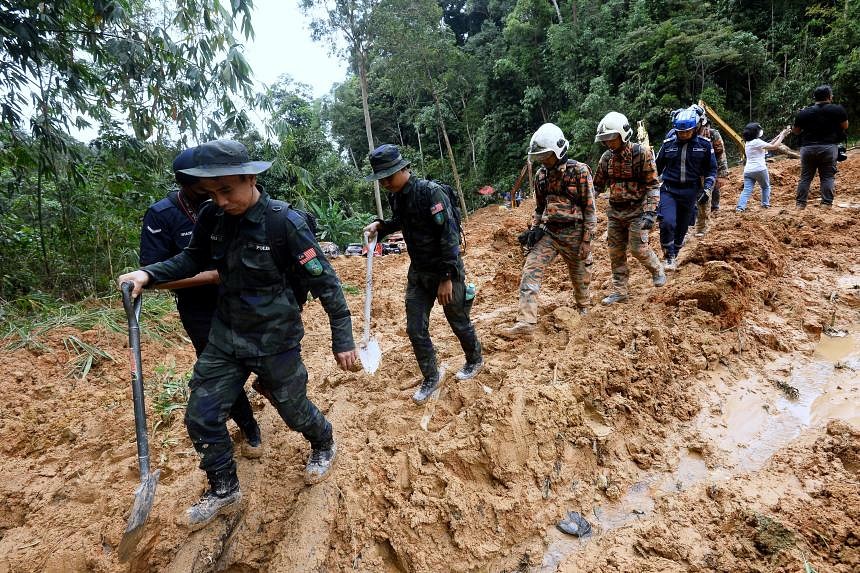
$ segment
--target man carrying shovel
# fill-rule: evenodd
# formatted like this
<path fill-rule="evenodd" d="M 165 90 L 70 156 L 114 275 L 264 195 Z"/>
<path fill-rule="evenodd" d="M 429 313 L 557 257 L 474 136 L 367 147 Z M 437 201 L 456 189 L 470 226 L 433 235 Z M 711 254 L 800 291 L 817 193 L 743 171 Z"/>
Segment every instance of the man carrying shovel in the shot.
<path fill-rule="evenodd" d="M 445 190 L 434 182 L 418 178 L 407 169 L 411 162 L 403 159 L 397 147 L 390 144 L 383 144 L 370 153 L 369 160 L 373 173 L 364 178 L 369 181 L 378 180 L 387 191 L 392 213 L 391 220 L 376 220 L 365 228 L 371 239 L 375 236 L 383 237 L 393 232 L 402 230 L 410 258 L 406 292 L 407 331 L 423 377 L 422 384 L 412 398 L 417 404 L 424 404 L 441 383 L 434 348 L 429 333 L 429 315 L 436 300 L 443 306 L 444 313 L 465 354 L 466 363 L 456 374 L 457 379 L 466 380 L 475 377 L 483 366 L 481 346 L 469 316 L 471 301 L 466 300 L 465 270 L 460 254 L 460 238 L 451 203 Z"/>
<path fill-rule="evenodd" d="M 170 259 L 118 277 L 118 283 L 133 282 L 133 296 L 137 296 L 143 287 L 193 276 L 213 263 L 220 276 L 220 293 L 208 344 L 196 363 L 190 385 L 191 392 L 184 420 L 210 486 L 201 499 L 186 511 L 183 518 L 190 529 L 200 529 L 218 515 L 231 513 L 238 509 L 241 498 L 231 440 L 225 424 L 231 408 L 251 372 L 256 373 L 285 423 L 310 441 L 311 453 L 305 469 L 305 482 L 318 483 L 329 476 L 337 453 L 331 425 L 306 395 L 307 371 L 301 360 L 300 343 L 304 333 L 298 302 L 288 279 L 297 275 L 320 300 L 329 318 L 332 334 L 332 350 L 339 368 L 353 370 L 356 360 L 350 314 L 338 279 L 303 218 L 284 204 L 276 205 L 256 182 L 256 175 L 270 168 L 270 162 L 250 161 L 245 146 L 233 140 L 217 140 L 199 146 L 193 155 L 196 167 L 180 171 L 200 179 L 199 184 L 214 201 L 201 210 L 188 247 Z M 270 241 L 267 225 L 269 209 L 289 218 L 283 228 L 284 237 L 276 236 Z M 272 253 L 276 249 L 285 249 L 293 264 L 282 270 Z"/>

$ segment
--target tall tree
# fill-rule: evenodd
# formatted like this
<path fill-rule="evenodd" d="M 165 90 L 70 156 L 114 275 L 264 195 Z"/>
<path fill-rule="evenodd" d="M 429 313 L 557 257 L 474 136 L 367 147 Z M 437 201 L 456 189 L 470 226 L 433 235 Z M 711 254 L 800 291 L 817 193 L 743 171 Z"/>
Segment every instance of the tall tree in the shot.
<path fill-rule="evenodd" d="M 329 41 L 333 51 L 345 55 L 359 78 L 365 127 L 369 152 L 375 147 L 368 101 L 368 72 L 370 64 L 370 51 L 373 45 L 373 17 L 375 7 L 379 4 L 379 0 L 300 0 L 300 5 L 312 18 L 311 28 L 314 39 L 325 39 Z M 375 199 L 378 217 L 383 218 L 383 212 L 378 181 L 374 181 Z M 345 51 L 339 47 L 342 39 L 347 43 Z M 323 11 L 323 15 L 319 15 L 319 11 Z"/>

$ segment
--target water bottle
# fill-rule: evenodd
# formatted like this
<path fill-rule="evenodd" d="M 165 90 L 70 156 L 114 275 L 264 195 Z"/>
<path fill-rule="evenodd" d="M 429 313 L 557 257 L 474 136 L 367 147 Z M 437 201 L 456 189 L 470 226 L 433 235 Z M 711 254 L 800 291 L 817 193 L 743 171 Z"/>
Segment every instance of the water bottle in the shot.
<path fill-rule="evenodd" d="M 473 283 L 468 283 L 466 287 L 465 294 L 465 301 L 472 301 L 476 295 L 477 289 L 476 285 Z"/>

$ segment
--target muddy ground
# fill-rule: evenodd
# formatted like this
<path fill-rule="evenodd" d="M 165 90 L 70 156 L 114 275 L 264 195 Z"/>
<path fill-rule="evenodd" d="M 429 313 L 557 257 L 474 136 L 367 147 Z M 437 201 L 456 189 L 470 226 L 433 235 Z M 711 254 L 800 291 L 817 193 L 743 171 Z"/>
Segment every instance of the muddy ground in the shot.
<path fill-rule="evenodd" d="M 799 168 L 796 159 L 772 162 L 773 209 L 733 213 L 742 178 L 736 168 L 710 232 L 702 239 L 690 238 L 665 288 L 653 289 L 643 268 L 631 260 L 631 301 L 611 308 L 596 304 L 611 288 L 606 242 L 595 242 L 592 314 L 579 318 L 562 262 L 555 262 L 542 290 L 540 328 L 532 339 L 510 342 L 495 334 L 515 316 L 522 255 L 515 240 L 534 204 L 511 212 L 490 206 L 469 217 L 466 267 L 479 290 L 473 313 L 488 365 L 476 380 L 458 383 L 449 376 L 437 403 L 418 408 L 409 398 L 420 378 L 405 331 L 403 300 L 407 256 L 377 258 L 372 326 L 385 354 L 375 376 L 339 372 L 330 354 L 327 321 L 318 302 L 307 307 L 304 354 L 311 376 L 309 393 L 333 421 L 340 444 L 339 464 L 332 480 L 307 488 L 300 477 L 309 450 L 300 436 L 287 430 L 270 405 L 254 394 L 267 450 L 262 460 L 239 459 L 239 473 L 246 501 L 243 512 L 190 535 L 174 523 L 177 515 L 202 493 L 205 481 L 178 413 L 152 432 L 153 461 L 163 472 L 146 534 L 129 564 L 119 563 L 117 551 L 138 478 L 125 335 L 98 327 L 91 330 L 57 329 L 17 350 L 0 350 L 0 572 L 153 571 L 183 572 L 412 571 L 726 571 L 860 571 L 860 223 L 860 154 L 840 165 L 835 208 L 795 211 L 792 198 Z M 147 380 L 163 378 L 166 365 L 185 373 L 194 362 L 190 346 L 175 335 L 167 340 L 145 337 L 143 354 Z M 69 376 L 69 336 L 102 348 L 117 360 L 97 363 L 84 381 Z M 433 310 L 431 332 L 449 372 L 461 366 L 462 354 L 439 309 Z M 582 512 L 595 531 L 584 541 L 562 534 L 553 526 L 569 511 Z M 336 260 L 342 282 L 362 290 L 364 258 Z M 348 294 L 357 333 L 361 333 L 362 294 Z"/>

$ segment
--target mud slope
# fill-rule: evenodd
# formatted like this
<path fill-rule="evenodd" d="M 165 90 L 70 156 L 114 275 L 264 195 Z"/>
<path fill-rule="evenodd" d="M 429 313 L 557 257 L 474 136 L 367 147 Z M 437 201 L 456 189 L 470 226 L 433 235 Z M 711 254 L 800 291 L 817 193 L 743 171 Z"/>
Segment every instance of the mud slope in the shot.
<path fill-rule="evenodd" d="M 860 154 L 841 164 L 836 208 L 794 211 L 792 198 L 799 163 L 790 159 L 771 164 L 774 208 L 732 213 L 742 179 L 735 171 L 709 235 L 699 241 L 691 236 L 681 255 L 681 266 L 662 290 L 653 288 L 641 266 L 631 260 L 631 301 L 611 307 L 596 306 L 584 320 L 576 314 L 563 263 L 554 263 L 542 290 L 540 328 L 531 340 L 506 341 L 494 333 L 514 318 L 522 256 L 515 238 L 530 216 L 531 203 L 513 212 L 490 206 L 469 217 L 466 266 L 479 291 L 473 311 L 488 365 L 476 380 L 457 384 L 449 375 L 438 402 L 424 409 L 409 400 L 419 377 L 405 330 L 403 302 L 407 257 L 390 256 L 376 260 L 373 330 L 382 342 L 384 361 L 375 376 L 339 372 L 330 354 L 327 321 L 318 302 L 307 307 L 304 353 L 311 376 L 310 394 L 334 423 L 340 447 L 336 476 L 315 488 L 304 487 L 300 476 L 308 451 L 300 436 L 287 430 L 270 405 L 255 395 L 268 452 L 259 460 L 238 459 L 246 505 L 242 513 L 190 535 L 175 524 L 175 516 L 201 494 L 205 481 L 178 414 L 152 434 L 153 461 L 163 473 L 150 523 L 131 565 L 121 564 L 115 554 L 131 504 L 137 472 L 124 336 L 104 330 L 52 332 L 28 348 L 0 351 L 0 572 L 145 571 L 392 571 L 802 571 L 804 558 L 820 572 L 860 569 L 858 479 L 860 470 L 855 353 L 823 363 L 816 348 L 830 327 L 850 331 L 845 340 L 859 340 L 860 319 Z M 69 379 L 65 338 L 72 334 L 117 358 L 96 367 L 84 382 Z M 146 376 L 153 381 L 155 369 L 172 363 L 180 373 L 190 369 L 194 354 L 183 344 L 146 339 L 143 352 Z M 463 363 L 461 352 L 439 309 L 433 310 L 431 331 L 442 361 L 453 371 Z M 596 534 L 584 544 L 563 538 L 552 526 L 569 510 L 578 510 L 595 522 Z M 611 290 L 606 242 L 596 241 L 592 283 L 595 304 Z M 363 289 L 363 259 L 336 260 L 343 283 Z M 360 334 L 361 295 L 348 295 Z M 768 432 L 787 419 L 785 432 Z M 784 418 L 806 407 L 804 418 Z"/>

